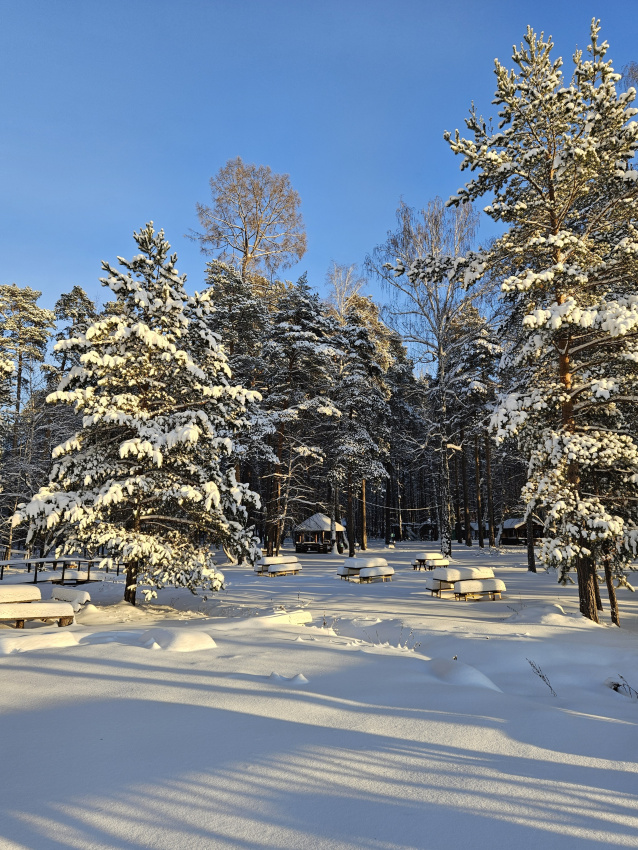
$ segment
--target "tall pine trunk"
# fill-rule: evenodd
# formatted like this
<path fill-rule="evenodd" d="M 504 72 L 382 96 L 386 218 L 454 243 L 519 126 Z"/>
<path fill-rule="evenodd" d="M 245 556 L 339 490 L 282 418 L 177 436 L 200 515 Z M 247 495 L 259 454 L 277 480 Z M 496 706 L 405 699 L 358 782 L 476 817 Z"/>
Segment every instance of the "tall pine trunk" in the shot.
<path fill-rule="evenodd" d="M 535 573 L 537 572 L 536 568 L 534 544 L 533 523 L 533 518 L 530 510 L 530 512 L 527 517 L 526 524 L 526 534 L 527 556 L 528 571 Z"/>
<path fill-rule="evenodd" d="M 465 533 L 465 543 L 468 547 L 472 546 L 471 526 L 469 504 L 469 489 L 467 463 L 465 448 L 465 443 L 464 428 L 460 430 L 461 445 L 461 470 L 462 476 L 463 498 Z"/>
<path fill-rule="evenodd" d="M 578 583 L 580 610 L 583 615 L 589 619 L 597 623 L 599 622 L 597 611 L 596 595 L 595 584 L 597 580 L 595 574 L 594 563 L 592 558 L 587 556 L 579 555 L 576 560 L 576 567 L 578 579 Z"/>
<path fill-rule="evenodd" d="M 387 465 L 388 477 L 386 481 L 385 501 L 384 512 L 385 540 L 385 545 L 389 546 L 392 541 L 391 516 L 392 484 L 392 468 L 390 464 Z"/>
<path fill-rule="evenodd" d="M 605 577 L 610 605 L 612 623 L 617 626 L 620 626 L 619 617 L 619 613 L 616 593 L 613 581 L 613 577 L 611 567 L 611 559 L 609 555 L 606 555 L 604 559 L 604 565 Z"/>
<path fill-rule="evenodd" d="M 138 575 L 138 561 L 132 561 L 127 564 L 124 598 L 124 601 L 136 606 L 137 575 Z"/>
<path fill-rule="evenodd" d="M 347 529 L 349 552 L 349 557 L 355 557 L 355 536 L 354 519 L 353 498 L 352 475 L 350 466 L 348 470 L 347 485 L 348 492 L 347 495 Z"/>
<path fill-rule="evenodd" d="M 496 547 L 496 535 L 494 515 L 493 489 L 492 482 L 491 455 L 491 447 L 489 435 L 486 432 L 484 440 L 485 446 L 486 487 L 487 491 L 488 507 L 489 547 Z"/>
<path fill-rule="evenodd" d="M 480 548 L 484 548 L 484 530 L 482 512 L 481 483 L 479 446 L 478 435 L 476 433 L 474 446 L 475 452 L 476 491 L 477 522 L 478 530 L 478 542 Z"/>
<path fill-rule="evenodd" d="M 363 478 L 361 485 L 361 513 L 360 536 L 360 543 L 361 551 L 367 551 L 367 529 L 366 506 L 366 482 Z"/>
<path fill-rule="evenodd" d="M 455 451 L 454 458 L 455 492 L 454 506 L 455 508 L 455 538 L 460 545 L 463 541 L 462 527 L 460 509 L 460 492 L 459 485 L 458 462 L 458 458 Z"/>

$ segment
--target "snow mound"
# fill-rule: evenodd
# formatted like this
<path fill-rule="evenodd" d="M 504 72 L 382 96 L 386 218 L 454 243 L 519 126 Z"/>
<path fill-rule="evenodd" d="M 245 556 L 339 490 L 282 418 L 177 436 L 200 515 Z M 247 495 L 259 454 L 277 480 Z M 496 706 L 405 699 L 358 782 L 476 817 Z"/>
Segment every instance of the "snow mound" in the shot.
<path fill-rule="evenodd" d="M 310 612 L 306 611 L 294 611 L 290 612 L 277 612 L 260 617 L 260 622 L 266 624 L 279 624 L 283 623 L 288 624 L 298 624 L 300 625 L 312 622 L 312 616 Z"/>
<path fill-rule="evenodd" d="M 57 648 L 77 645 L 78 641 L 75 633 L 71 632 L 65 630 L 41 634 L 42 633 L 32 634 L 25 633 L 18 635 L 13 634 L 0 637 L 0 656 L 16 653 Z"/>
<path fill-rule="evenodd" d="M 139 640 L 140 644 L 151 649 L 158 649 L 177 652 L 188 652 L 212 649 L 216 647 L 216 643 L 210 635 L 203 631 L 187 629 L 153 628 L 142 633 Z"/>
<path fill-rule="evenodd" d="M 300 673 L 290 677 L 284 676 L 273 671 L 268 678 L 274 682 L 290 685 L 304 685 L 309 683 L 309 681 L 304 675 Z"/>
<path fill-rule="evenodd" d="M 572 614 L 566 613 L 562 606 L 556 603 L 546 603 L 542 604 L 536 604 L 525 607 L 509 616 L 506 621 L 514 621 L 519 624 L 534 625 L 569 625 L 590 626 L 597 627 L 597 624 L 583 617 L 580 613 Z"/>
<path fill-rule="evenodd" d="M 147 614 L 142 610 L 133 606 L 129 603 L 121 601 L 116 604 L 98 607 L 91 603 L 86 604 L 76 617 L 76 622 L 85 625 L 104 625 L 113 623 L 128 622 L 133 620 L 148 619 Z"/>
<path fill-rule="evenodd" d="M 476 668 L 458 661 L 440 658 L 436 658 L 427 663 L 427 671 L 436 678 L 449 684 L 461 686 L 479 687 L 501 692 L 500 688 L 490 679 Z"/>

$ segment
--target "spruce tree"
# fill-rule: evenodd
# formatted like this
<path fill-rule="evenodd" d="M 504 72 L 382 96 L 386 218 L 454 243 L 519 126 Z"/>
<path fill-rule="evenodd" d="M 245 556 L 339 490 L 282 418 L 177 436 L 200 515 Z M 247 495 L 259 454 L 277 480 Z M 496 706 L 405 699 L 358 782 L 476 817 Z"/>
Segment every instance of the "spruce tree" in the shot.
<path fill-rule="evenodd" d="M 246 528 L 247 510 L 254 495 L 235 478 L 232 437 L 246 426 L 246 410 L 256 394 L 234 384 L 219 341 L 204 322 L 210 307 L 207 296 L 188 296 L 163 232 L 155 232 L 151 222 L 134 237 L 140 251 L 130 262 L 118 257 L 121 269 L 102 263 L 107 276 L 101 280 L 115 294 L 117 310 L 101 316 L 83 332 L 57 344 L 57 350 L 77 356 L 77 362 L 46 401 L 73 406 L 82 417 L 82 426 L 76 435 L 56 449 L 49 483 L 15 516 L 15 522 L 30 520 L 30 534 L 46 534 L 62 552 L 104 552 L 106 561 L 123 561 L 127 569 L 125 599 L 135 604 L 137 584 L 144 584 L 147 599 L 163 586 L 220 588 L 223 578 L 214 568 L 211 547 L 219 544 L 238 557 L 253 559 L 257 555 L 251 530 Z"/>

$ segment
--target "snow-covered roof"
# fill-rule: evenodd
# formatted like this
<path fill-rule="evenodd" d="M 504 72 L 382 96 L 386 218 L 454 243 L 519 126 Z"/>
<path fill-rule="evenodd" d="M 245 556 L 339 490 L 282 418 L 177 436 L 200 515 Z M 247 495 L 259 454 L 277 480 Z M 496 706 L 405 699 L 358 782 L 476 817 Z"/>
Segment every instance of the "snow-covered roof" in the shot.
<path fill-rule="evenodd" d="M 295 530 L 298 531 L 322 531 L 329 532 L 331 529 L 331 520 L 327 515 L 320 513 L 316 513 L 297 526 Z M 345 530 L 344 526 L 337 522 L 335 522 L 335 530 L 338 532 Z"/>
<path fill-rule="evenodd" d="M 522 527 L 526 524 L 525 520 L 521 518 L 510 518 L 504 520 L 502 525 L 503 529 L 514 529 Z"/>

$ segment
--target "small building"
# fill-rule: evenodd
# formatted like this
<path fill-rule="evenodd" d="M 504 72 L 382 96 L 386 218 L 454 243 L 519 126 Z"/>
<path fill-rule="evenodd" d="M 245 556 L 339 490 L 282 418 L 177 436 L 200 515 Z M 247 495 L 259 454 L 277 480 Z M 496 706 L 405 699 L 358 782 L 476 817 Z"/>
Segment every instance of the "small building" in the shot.
<path fill-rule="evenodd" d="M 313 552 L 326 553 L 330 552 L 331 534 L 331 518 L 321 513 L 316 513 L 300 524 L 294 530 L 295 552 Z M 335 521 L 335 527 L 337 538 L 337 542 L 343 544 L 343 534 L 345 530 L 344 526 Z"/>
<path fill-rule="evenodd" d="M 502 545 L 526 545 L 527 541 L 527 531 L 525 518 L 517 517 L 513 517 L 503 520 L 500 541 Z M 533 531 L 534 541 L 542 538 L 544 530 L 542 525 L 536 521 L 533 522 Z"/>

